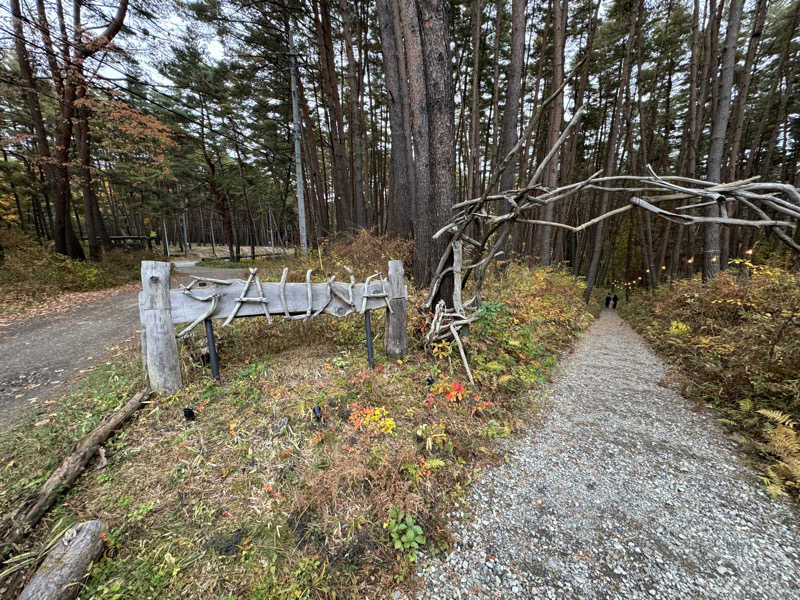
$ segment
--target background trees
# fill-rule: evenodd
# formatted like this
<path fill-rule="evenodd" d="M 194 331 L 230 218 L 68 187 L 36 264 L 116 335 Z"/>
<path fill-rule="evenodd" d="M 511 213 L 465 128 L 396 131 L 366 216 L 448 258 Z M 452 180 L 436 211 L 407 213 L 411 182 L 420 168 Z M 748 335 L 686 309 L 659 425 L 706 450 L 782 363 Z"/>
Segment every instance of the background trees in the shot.
<path fill-rule="evenodd" d="M 543 184 L 552 186 L 583 178 L 597 170 L 645 174 L 648 163 L 658 172 L 720 180 L 760 176 L 796 184 L 799 126 L 793 90 L 797 77 L 800 2 L 785 0 L 667 0 L 534 0 L 377 0 L 373 3 L 348 0 L 199 1 L 156 8 L 148 4 L 12 0 L 0 13 L 0 33 L 6 40 L 0 71 L 3 149 L 1 218 L 71 256 L 99 259 L 111 235 L 145 235 L 154 231 L 182 244 L 204 242 L 233 257 L 255 253 L 256 246 L 298 243 L 289 76 L 290 33 L 296 45 L 306 218 L 310 245 L 363 228 L 415 240 L 414 279 L 426 284 L 442 250 L 430 235 L 446 222 L 453 204 L 482 194 L 506 151 L 520 139 L 521 152 L 499 181 L 500 189 L 525 183 L 579 106 L 586 111 L 580 127 L 544 174 Z M 635 209 L 579 234 L 529 224 L 518 229 L 506 244 L 506 251 L 546 264 L 565 261 L 592 285 L 615 281 L 650 285 L 703 268 L 708 277 L 753 246 L 769 251 L 776 244 L 770 232 L 674 226 Z M 615 192 L 588 192 L 560 206 L 545 208 L 538 218 L 578 224 L 623 201 Z M 519 139 L 534 114 L 540 115 L 529 136 Z M 567 86 L 537 112 L 566 77 Z"/>

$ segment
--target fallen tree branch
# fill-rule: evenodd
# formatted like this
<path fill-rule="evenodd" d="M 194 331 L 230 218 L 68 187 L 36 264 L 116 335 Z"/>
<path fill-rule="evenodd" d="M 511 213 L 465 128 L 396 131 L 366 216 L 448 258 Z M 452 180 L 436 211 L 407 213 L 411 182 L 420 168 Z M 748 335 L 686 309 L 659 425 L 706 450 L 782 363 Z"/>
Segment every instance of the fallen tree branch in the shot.
<path fill-rule="evenodd" d="M 124 405 L 105 419 L 98 427 L 78 441 L 73 452 L 67 457 L 38 490 L 23 501 L 21 505 L 6 517 L 0 526 L 0 544 L 7 546 L 15 545 L 29 534 L 57 497 L 75 481 L 101 446 L 116 429 L 141 407 L 150 395 L 150 389 L 145 389 L 137 393 Z"/>
<path fill-rule="evenodd" d="M 101 521 L 91 521 L 76 524 L 58 538 L 42 564 L 19 596 L 18 600 L 73 600 L 81 590 L 80 583 L 91 564 L 103 550 L 103 535 L 105 528 Z"/>

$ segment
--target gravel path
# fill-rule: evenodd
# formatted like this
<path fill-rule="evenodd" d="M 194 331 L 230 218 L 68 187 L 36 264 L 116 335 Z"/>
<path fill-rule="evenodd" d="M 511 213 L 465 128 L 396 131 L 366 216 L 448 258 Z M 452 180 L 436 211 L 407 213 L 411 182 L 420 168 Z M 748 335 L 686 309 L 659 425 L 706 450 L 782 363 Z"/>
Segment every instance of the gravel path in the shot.
<path fill-rule="evenodd" d="M 487 471 L 474 487 L 467 507 L 450 515 L 456 547 L 444 561 L 425 557 L 418 570 L 424 586 L 418 597 L 432 599 L 457 598 L 668 598 L 783 599 L 800 598 L 800 534 L 791 511 L 782 503 L 772 502 L 760 488 L 754 472 L 741 464 L 734 443 L 726 439 L 709 411 L 697 414 L 677 392 L 659 385 L 666 368 L 639 337 L 613 311 L 605 311 L 580 341 L 576 352 L 564 362 L 565 375 L 556 382 L 545 426 L 507 444 L 510 463 Z"/>
<path fill-rule="evenodd" d="M 47 315 L 37 316 L 0 328 L 0 432 L 4 431 L 31 415 L 47 409 L 45 403 L 64 395 L 81 375 L 109 357 L 116 347 L 138 340 L 139 319 L 138 306 L 138 289 L 132 292 L 127 285 L 123 290 L 96 301 Z M 243 276 L 244 271 L 237 269 L 198 267 L 191 262 L 176 263 L 177 278 L 173 276 L 172 287 L 189 274 L 228 279 Z"/>

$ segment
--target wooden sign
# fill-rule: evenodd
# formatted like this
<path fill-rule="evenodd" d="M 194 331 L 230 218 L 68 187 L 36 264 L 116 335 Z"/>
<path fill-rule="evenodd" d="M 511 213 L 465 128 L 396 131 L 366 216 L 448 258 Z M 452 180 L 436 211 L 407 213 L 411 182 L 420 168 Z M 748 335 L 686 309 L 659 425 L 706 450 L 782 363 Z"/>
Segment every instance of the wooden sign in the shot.
<path fill-rule="evenodd" d="M 280 282 L 261 282 L 256 268 L 250 268 L 247 280 L 224 280 L 192 276 L 190 283 L 178 289 L 169 289 L 170 263 L 151 261 L 142 261 L 142 291 L 139 296 L 140 317 L 144 328 L 142 336 L 143 360 L 153 390 L 171 393 L 182 387 L 174 325 L 189 323 L 176 336 L 183 337 L 202 322 L 212 319 L 225 319 L 223 326 L 230 324 L 235 318 L 264 316 L 271 323 L 274 318 L 305 321 L 325 313 L 337 317 L 379 309 L 388 310 L 386 342 L 387 354 L 392 358 L 402 358 L 407 351 L 406 322 L 406 303 L 407 293 L 401 261 L 389 261 L 389 278 L 382 278 L 378 273 L 357 284 L 351 273 L 349 282 L 340 282 L 331 277 L 324 283 L 311 283 L 311 270 L 306 272 L 305 282 L 287 282 L 288 269 L 284 269 Z"/>

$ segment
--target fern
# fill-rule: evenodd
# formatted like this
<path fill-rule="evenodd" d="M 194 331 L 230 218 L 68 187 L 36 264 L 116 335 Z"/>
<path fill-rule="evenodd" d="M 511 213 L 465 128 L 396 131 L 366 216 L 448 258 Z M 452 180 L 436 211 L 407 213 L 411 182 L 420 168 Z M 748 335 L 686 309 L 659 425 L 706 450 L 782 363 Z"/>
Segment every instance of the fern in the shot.
<path fill-rule="evenodd" d="M 785 494 L 787 487 L 800 488 L 800 440 L 794 428 L 796 424 L 789 416 L 777 410 L 762 409 L 758 412 L 776 424 L 774 427 L 770 425 L 765 426 L 764 433 L 768 443 L 760 445 L 763 450 L 780 459 L 775 463 L 766 469 L 765 489 L 772 498 Z"/>
<path fill-rule="evenodd" d="M 800 443 L 798 443 L 798 434 L 794 429 L 779 424 L 772 432 L 770 436 L 769 443 L 770 448 L 773 453 L 782 458 L 787 459 L 800 452 Z"/>
<path fill-rule="evenodd" d="M 765 409 L 759 409 L 757 412 L 761 414 L 776 423 L 792 429 L 796 426 L 796 422 L 791 417 L 791 416 L 777 410 Z"/>

